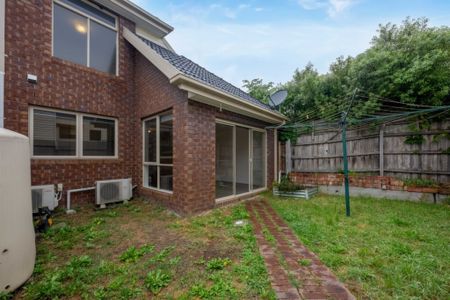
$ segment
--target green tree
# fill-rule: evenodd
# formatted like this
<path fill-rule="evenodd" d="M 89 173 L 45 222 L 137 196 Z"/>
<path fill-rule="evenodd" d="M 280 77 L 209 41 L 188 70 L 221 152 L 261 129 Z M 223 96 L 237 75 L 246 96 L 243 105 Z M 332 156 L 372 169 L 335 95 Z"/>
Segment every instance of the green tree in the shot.
<path fill-rule="evenodd" d="M 307 114 L 316 108 L 315 101 L 323 96 L 320 91 L 321 85 L 320 83 L 321 79 L 319 74 L 312 64 L 308 63 L 304 69 L 295 71 L 292 79 L 283 86 L 288 91 L 288 95 L 285 101 L 281 107 L 281 111 L 292 120 L 313 117 Z"/>
<path fill-rule="evenodd" d="M 352 66 L 353 85 L 376 96 L 392 99 L 406 103 L 437 105 L 449 104 L 450 100 L 450 27 L 429 27 L 427 18 L 415 19 L 407 18 L 400 26 L 389 23 L 379 26 L 378 33 L 373 39 L 371 48 L 356 57 Z"/>
<path fill-rule="evenodd" d="M 373 37 L 370 48 L 355 57 L 339 57 L 330 66 L 329 72 L 325 74 L 319 74 L 312 64 L 308 63 L 303 69 L 295 71 L 291 80 L 280 86 L 288 90 L 288 97 L 281 107 L 281 111 L 290 118 L 290 123 L 305 123 L 314 119 L 337 120 L 347 108 L 351 97 L 356 88 L 359 90 L 349 118 L 362 118 L 368 115 L 381 114 L 394 110 L 392 106 L 386 105 L 382 99 L 388 99 L 404 103 L 428 105 L 450 105 L 450 28 L 445 26 L 441 27 L 430 27 L 427 18 L 414 19 L 408 18 L 399 25 L 392 24 L 380 25 L 377 34 Z M 272 82 L 264 84 L 262 79 L 244 80 L 244 85 L 252 96 L 267 103 L 270 93 L 274 91 L 274 86 Z M 281 136 L 291 138 L 296 134 L 309 130 L 307 129 L 292 130 Z"/>
<path fill-rule="evenodd" d="M 266 104 L 269 104 L 270 95 L 275 91 L 275 87 L 273 82 L 264 83 L 262 79 L 254 79 L 250 80 L 243 80 L 243 86 L 247 91 L 253 98 L 257 99 Z"/>

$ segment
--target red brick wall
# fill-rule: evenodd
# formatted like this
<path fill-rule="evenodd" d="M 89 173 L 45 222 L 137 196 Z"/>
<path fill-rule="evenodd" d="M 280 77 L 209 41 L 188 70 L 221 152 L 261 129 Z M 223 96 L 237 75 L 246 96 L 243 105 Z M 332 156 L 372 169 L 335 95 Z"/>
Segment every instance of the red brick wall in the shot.
<path fill-rule="evenodd" d="M 170 84 L 167 78 L 124 40 L 121 33 L 124 27 L 134 30 L 134 24 L 123 18 L 119 19 L 120 28 L 119 37 L 119 76 L 114 76 L 56 58 L 51 56 L 52 26 L 52 0 L 32 1 L 16 0 L 6 2 L 6 55 L 5 98 L 5 128 L 28 135 L 28 111 L 30 106 L 39 106 L 107 116 L 117 118 L 119 123 L 119 158 L 98 160 L 86 159 L 32 159 L 32 185 L 64 183 L 64 190 L 93 186 L 97 180 L 133 177 L 133 183 L 138 185 L 138 193 L 159 200 L 169 207 L 183 214 L 191 214 L 214 207 L 215 191 L 215 120 L 217 118 L 262 128 L 268 125 L 262 122 L 230 112 L 221 112 L 215 108 L 187 100 L 187 93 Z M 174 191 L 173 195 L 142 188 L 142 119 L 172 109 L 174 120 Z M 268 154 L 267 179 L 269 187 L 273 179 L 273 132 L 269 131 L 267 149 Z M 93 191 L 74 195 L 72 200 L 76 203 L 82 199 L 93 201 L 94 197 Z M 33 85 L 25 81 L 28 73 L 38 75 L 38 85 Z"/>
<path fill-rule="evenodd" d="M 183 124 L 184 128 L 183 149 L 183 169 L 179 179 L 182 184 L 182 190 L 189 190 L 185 199 L 178 199 L 185 202 L 186 213 L 195 213 L 215 206 L 215 124 L 216 118 L 250 126 L 263 128 L 269 124 L 226 111 L 220 112 L 217 108 L 191 101 L 188 101 L 186 118 Z M 273 180 L 273 130 L 269 130 L 267 134 L 268 139 L 267 144 L 267 185 L 269 188 Z"/>
<path fill-rule="evenodd" d="M 187 93 L 170 84 L 168 79 L 154 66 L 141 55 L 136 54 L 136 106 L 140 123 L 137 127 L 135 135 L 142 137 L 142 120 L 146 118 L 168 110 L 172 110 L 174 127 L 174 164 L 173 195 L 141 187 L 142 179 L 142 139 L 137 142 L 136 156 L 138 160 L 136 165 L 138 176 L 139 192 L 143 195 L 151 197 L 161 202 L 181 214 L 191 214 L 213 208 L 215 203 L 215 119 L 218 118 L 260 128 L 269 125 L 262 122 L 230 112 L 221 112 L 216 108 L 188 100 Z M 273 157 L 273 131 L 269 131 L 268 136 L 268 187 L 273 180 Z"/>
<path fill-rule="evenodd" d="M 183 147 L 182 141 L 183 135 L 181 123 L 183 119 L 182 114 L 187 101 L 187 93 L 182 91 L 170 84 L 169 80 L 152 64 L 144 57 L 137 52 L 135 59 L 136 78 L 135 83 L 136 107 L 137 116 L 134 134 L 137 137 L 135 153 L 136 158 L 135 167 L 137 170 L 137 176 L 138 192 L 142 195 L 150 197 L 160 201 L 166 206 L 178 212 L 183 212 L 184 203 L 182 199 L 175 199 L 172 195 L 177 195 L 180 190 L 182 197 L 184 193 L 179 189 L 180 183 L 177 174 L 183 171 L 179 167 L 182 157 L 180 157 Z M 149 189 L 142 187 L 143 177 L 143 145 L 142 136 L 143 132 L 142 123 L 143 119 L 160 113 L 168 110 L 172 110 L 173 116 L 174 130 L 173 134 L 174 142 L 174 194 L 170 194 Z"/>
<path fill-rule="evenodd" d="M 133 79 L 134 75 L 133 64 L 134 50 L 122 37 L 121 33 L 124 26 L 134 31 L 134 24 L 122 18 L 119 19 L 120 28 L 119 39 L 119 76 L 114 76 L 56 58 L 51 56 L 52 42 L 52 0 L 33 1 L 27 0 L 6 1 L 6 55 L 5 96 L 5 127 L 28 135 L 28 110 L 31 105 L 102 115 L 117 118 L 119 123 L 119 159 L 97 160 L 76 159 L 66 160 L 32 160 L 32 185 L 63 183 L 65 189 L 93 186 L 96 180 L 131 177 L 136 181 L 134 165 L 134 151 L 129 150 L 135 142 L 134 129 L 135 123 Z M 38 85 L 31 85 L 26 79 L 28 73 L 38 75 Z M 88 198 L 93 200 L 93 193 L 87 193 Z M 82 195 L 74 195 L 75 200 Z"/>
<path fill-rule="evenodd" d="M 447 185 L 442 185 L 438 187 L 428 188 L 430 187 L 418 187 L 406 186 L 402 180 L 388 176 L 378 176 L 356 175 L 349 175 L 350 186 L 356 187 L 381 189 L 388 190 L 398 191 L 421 192 L 425 193 L 430 192 L 438 192 L 442 194 L 450 194 L 450 191 Z M 344 175 L 335 173 L 308 173 L 292 172 L 290 175 L 291 180 L 296 183 L 302 185 L 320 185 L 339 186 L 344 184 Z"/>

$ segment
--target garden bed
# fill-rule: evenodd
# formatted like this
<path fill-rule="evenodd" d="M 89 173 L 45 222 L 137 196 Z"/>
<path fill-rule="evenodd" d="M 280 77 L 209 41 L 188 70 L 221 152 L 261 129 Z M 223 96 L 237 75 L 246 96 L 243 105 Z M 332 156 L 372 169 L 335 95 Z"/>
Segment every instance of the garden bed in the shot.
<path fill-rule="evenodd" d="M 278 187 L 274 185 L 273 190 L 273 195 L 276 196 L 285 197 L 296 198 L 300 198 L 309 199 L 318 193 L 318 187 L 303 187 L 295 191 L 280 191 Z"/>

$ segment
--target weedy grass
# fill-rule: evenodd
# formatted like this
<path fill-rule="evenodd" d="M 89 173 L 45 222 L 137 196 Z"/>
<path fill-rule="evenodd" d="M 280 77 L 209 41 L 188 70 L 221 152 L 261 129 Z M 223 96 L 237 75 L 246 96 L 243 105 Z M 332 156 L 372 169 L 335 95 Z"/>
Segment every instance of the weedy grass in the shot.
<path fill-rule="evenodd" d="M 265 194 L 274 208 L 288 223 L 305 245 L 319 256 L 322 261 L 350 288 L 357 298 L 378 299 L 450 299 L 450 207 L 446 205 L 438 205 L 390 200 L 383 200 L 360 197 L 351 197 L 351 217 L 345 217 L 345 203 L 343 197 L 320 195 L 308 201 L 280 198 Z"/>
<path fill-rule="evenodd" d="M 234 226 L 235 221 L 249 218 L 245 209 L 242 205 L 215 210 L 203 216 L 187 218 L 179 218 L 159 206 L 136 198 L 128 204 L 112 206 L 105 210 L 93 210 L 86 207 L 79 208 L 76 215 L 67 215 L 62 212 L 54 216 L 55 224 L 48 232 L 38 237 L 37 244 L 37 260 L 33 275 L 25 285 L 13 294 L 0 294 L 0 299 L 66 299 L 70 298 L 93 299 L 190 299 L 194 298 L 207 299 L 275 299 L 263 260 L 258 251 L 252 228 L 248 223 L 242 226 Z"/>

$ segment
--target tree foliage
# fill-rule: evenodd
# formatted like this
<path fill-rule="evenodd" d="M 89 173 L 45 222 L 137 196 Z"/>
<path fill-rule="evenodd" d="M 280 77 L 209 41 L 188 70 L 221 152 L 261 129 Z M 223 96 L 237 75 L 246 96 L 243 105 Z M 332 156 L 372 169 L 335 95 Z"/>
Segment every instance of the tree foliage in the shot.
<path fill-rule="evenodd" d="M 253 98 L 257 99 L 261 101 L 266 104 L 269 104 L 269 100 L 270 94 L 274 92 L 275 89 L 274 82 L 265 83 L 264 84 L 262 79 L 254 79 L 252 80 L 243 80 L 243 86 Z"/>
<path fill-rule="evenodd" d="M 348 100 L 356 88 L 366 95 L 363 101 L 358 101 L 352 111 L 356 116 L 374 112 L 380 105 L 381 98 L 407 103 L 427 105 L 450 105 L 450 27 L 430 27 L 427 18 L 414 19 L 408 18 L 399 25 L 391 24 L 380 25 L 377 34 L 373 37 L 370 48 L 355 57 L 339 57 L 331 64 L 328 74 L 319 74 L 311 63 L 307 64 L 304 69 L 295 71 L 291 80 L 281 85 L 288 90 L 288 98 L 280 109 L 293 121 L 307 119 L 312 112 L 325 119 L 338 116 L 348 105 Z M 253 97 L 265 101 L 274 87 L 272 82 L 265 84 L 260 78 L 249 81 L 244 81 L 244 86 Z"/>

